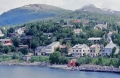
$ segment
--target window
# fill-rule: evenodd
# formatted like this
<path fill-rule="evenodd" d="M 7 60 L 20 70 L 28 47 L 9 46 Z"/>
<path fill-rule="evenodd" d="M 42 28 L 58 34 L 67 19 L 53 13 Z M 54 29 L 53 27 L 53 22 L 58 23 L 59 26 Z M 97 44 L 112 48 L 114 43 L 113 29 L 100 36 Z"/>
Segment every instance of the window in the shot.
<path fill-rule="evenodd" d="M 81 53 L 81 50 L 80 51 Z"/>
<path fill-rule="evenodd" d="M 73 51 L 74 53 L 74 50 Z"/>
<path fill-rule="evenodd" d="M 78 52 L 78 50 L 75 51 Z"/>
<path fill-rule="evenodd" d="M 80 55 L 81 57 L 81 52 Z"/>

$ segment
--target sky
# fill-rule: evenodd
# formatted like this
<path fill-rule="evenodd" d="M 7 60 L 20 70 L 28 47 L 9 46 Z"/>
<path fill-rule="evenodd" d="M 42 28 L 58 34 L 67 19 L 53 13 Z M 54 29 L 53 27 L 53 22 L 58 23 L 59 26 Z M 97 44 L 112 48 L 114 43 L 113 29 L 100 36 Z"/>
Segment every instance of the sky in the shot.
<path fill-rule="evenodd" d="M 81 7 L 89 4 L 93 4 L 98 7 L 101 8 L 106 8 L 120 11 L 120 7 L 119 9 L 120 5 L 120 0 L 0 0 L 0 14 L 2 14 L 2 13 L 14 8 L 20 7 L 25 5 L 32 4 L 46 4 L 55 6 L 60 7 L 65 9 L 74 10 L 81 8 Z"/>

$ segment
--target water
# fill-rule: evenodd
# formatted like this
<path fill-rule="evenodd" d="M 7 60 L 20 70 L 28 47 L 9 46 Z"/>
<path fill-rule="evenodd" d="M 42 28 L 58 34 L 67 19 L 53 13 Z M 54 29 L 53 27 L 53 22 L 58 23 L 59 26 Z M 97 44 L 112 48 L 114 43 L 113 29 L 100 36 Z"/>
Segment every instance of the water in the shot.
<path fill-rule="evenodd" d="M 93 72 L 89 72 L 75 71 L 59 70 L 57 69 L 43 68 L 35 66 L 0 66 L 0 78 L 120 78 L 120 74 L 110 73 Z"/>

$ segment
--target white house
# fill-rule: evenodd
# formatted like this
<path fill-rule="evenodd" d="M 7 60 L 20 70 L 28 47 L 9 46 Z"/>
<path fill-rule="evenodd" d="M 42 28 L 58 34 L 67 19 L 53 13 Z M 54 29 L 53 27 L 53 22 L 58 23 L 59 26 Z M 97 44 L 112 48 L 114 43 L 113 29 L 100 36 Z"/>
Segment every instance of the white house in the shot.
<path fill-rule="evenodd" d="M 92 37 L 88 39 L 88 41 L 97 42 L 98 42 L 103 38 L 98 37 L 94 38 L 96 37 Z"/>
<path fill-rule="evenodd" d="M 72 47 L 72 56 L 74 57 L 78 57 L 88 55 L 90 52 L 90 48 L 85 44 L 78 44 Z"/>
<path fill-rule="evenodd" d="M 49 45 L 47 46 L 46 47 L 45 53 L 48 55 L 56 51 L 55 50 L 55 49 L 60 46 L 60 42 L 54 42 Z"/>
<path fill-rule="evenodd" d="M 112 42 L 112 39 L 107 46 L 106 44 L 106 47 L 104 48 L 104 52 L 102 52 L 102 55 L 108 55 L 109 56 L 112 52 L 112 50 L 115 46 L 117 49 L 117 45 Z"/>
<path fill-rule="evenodd" d="M 94 26 L 94 29 L 99 29 L 104 30 L 102 29 L 107 29 L 107 23 L 105 24 L 98 24 Z"/>
<path fill-rule="evenodd" d="M 78 33 L 82 32 L 82 29 L 75 29 L 72 31 L 76 34 L 80 34 Z"/>
<path fill-rule="evenodd" d="M 26 28 L 27 27 L 23 27 L 15 29 L 15 32 L 19 34 L 19 35 L 23 34 Z"/>
<path fill-rule="evenodd" d="M 0 37 L 3 37 L 4 35 L 0 29 Z"/>
<path fill-rule="evenodd" d="M 40 46 L 36 48 L 35 49 L 35 55 L 44 55 L 45 51 L 45 46 Z"/>

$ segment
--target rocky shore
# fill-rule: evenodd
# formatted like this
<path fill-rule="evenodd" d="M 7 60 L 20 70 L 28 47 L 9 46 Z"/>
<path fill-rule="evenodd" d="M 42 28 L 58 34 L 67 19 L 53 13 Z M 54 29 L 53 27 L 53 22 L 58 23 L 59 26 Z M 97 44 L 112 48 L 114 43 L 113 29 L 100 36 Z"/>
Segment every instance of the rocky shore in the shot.
<path fill-rule="evenodd" d="M 50 66 L 50 68 L 63 69 L 73 71 L 85 71 L 98 72 L 107 72 L 116 73 L 120 73 L 120 68 L 116 68 L 111 66 L 112 67 L 106 66 L 92 65 L 81 65 L 77 67 L 69 67 L 66 65 L 54 65 Z"/>
<path fill-rule="evenodd" d="M 50 65 L 49 63 L 43 62 L 32 62 L 34 63 L 26 62 L 17 63 L 7 62 L 0 62 L 0 65 L 12 65 L 25 66 L 36 66 L 47 67 L 57 69 L 61 69 L 73 71 L 85 71 L 98 72 L 107 72 L 116 73 L 120 73 L 120 68 L 116 68 L 112 66 L 110 67 L 111 66 L 106 66 L 92 65 L 81 65 L 77 67 L 69 67 L 66 65 Z"/>
<path fill-rule="evenodd" d="M 9 62 L 0 62 L 0 65 L 13 65 L 26 66 L 39 66 L 46 67 L 44 66 L 48 67 L 46 66 L 50 64 L 49 63 L 41 62 L 32 62 L 34 63 L 26 62 L 15 63 Z"/>

